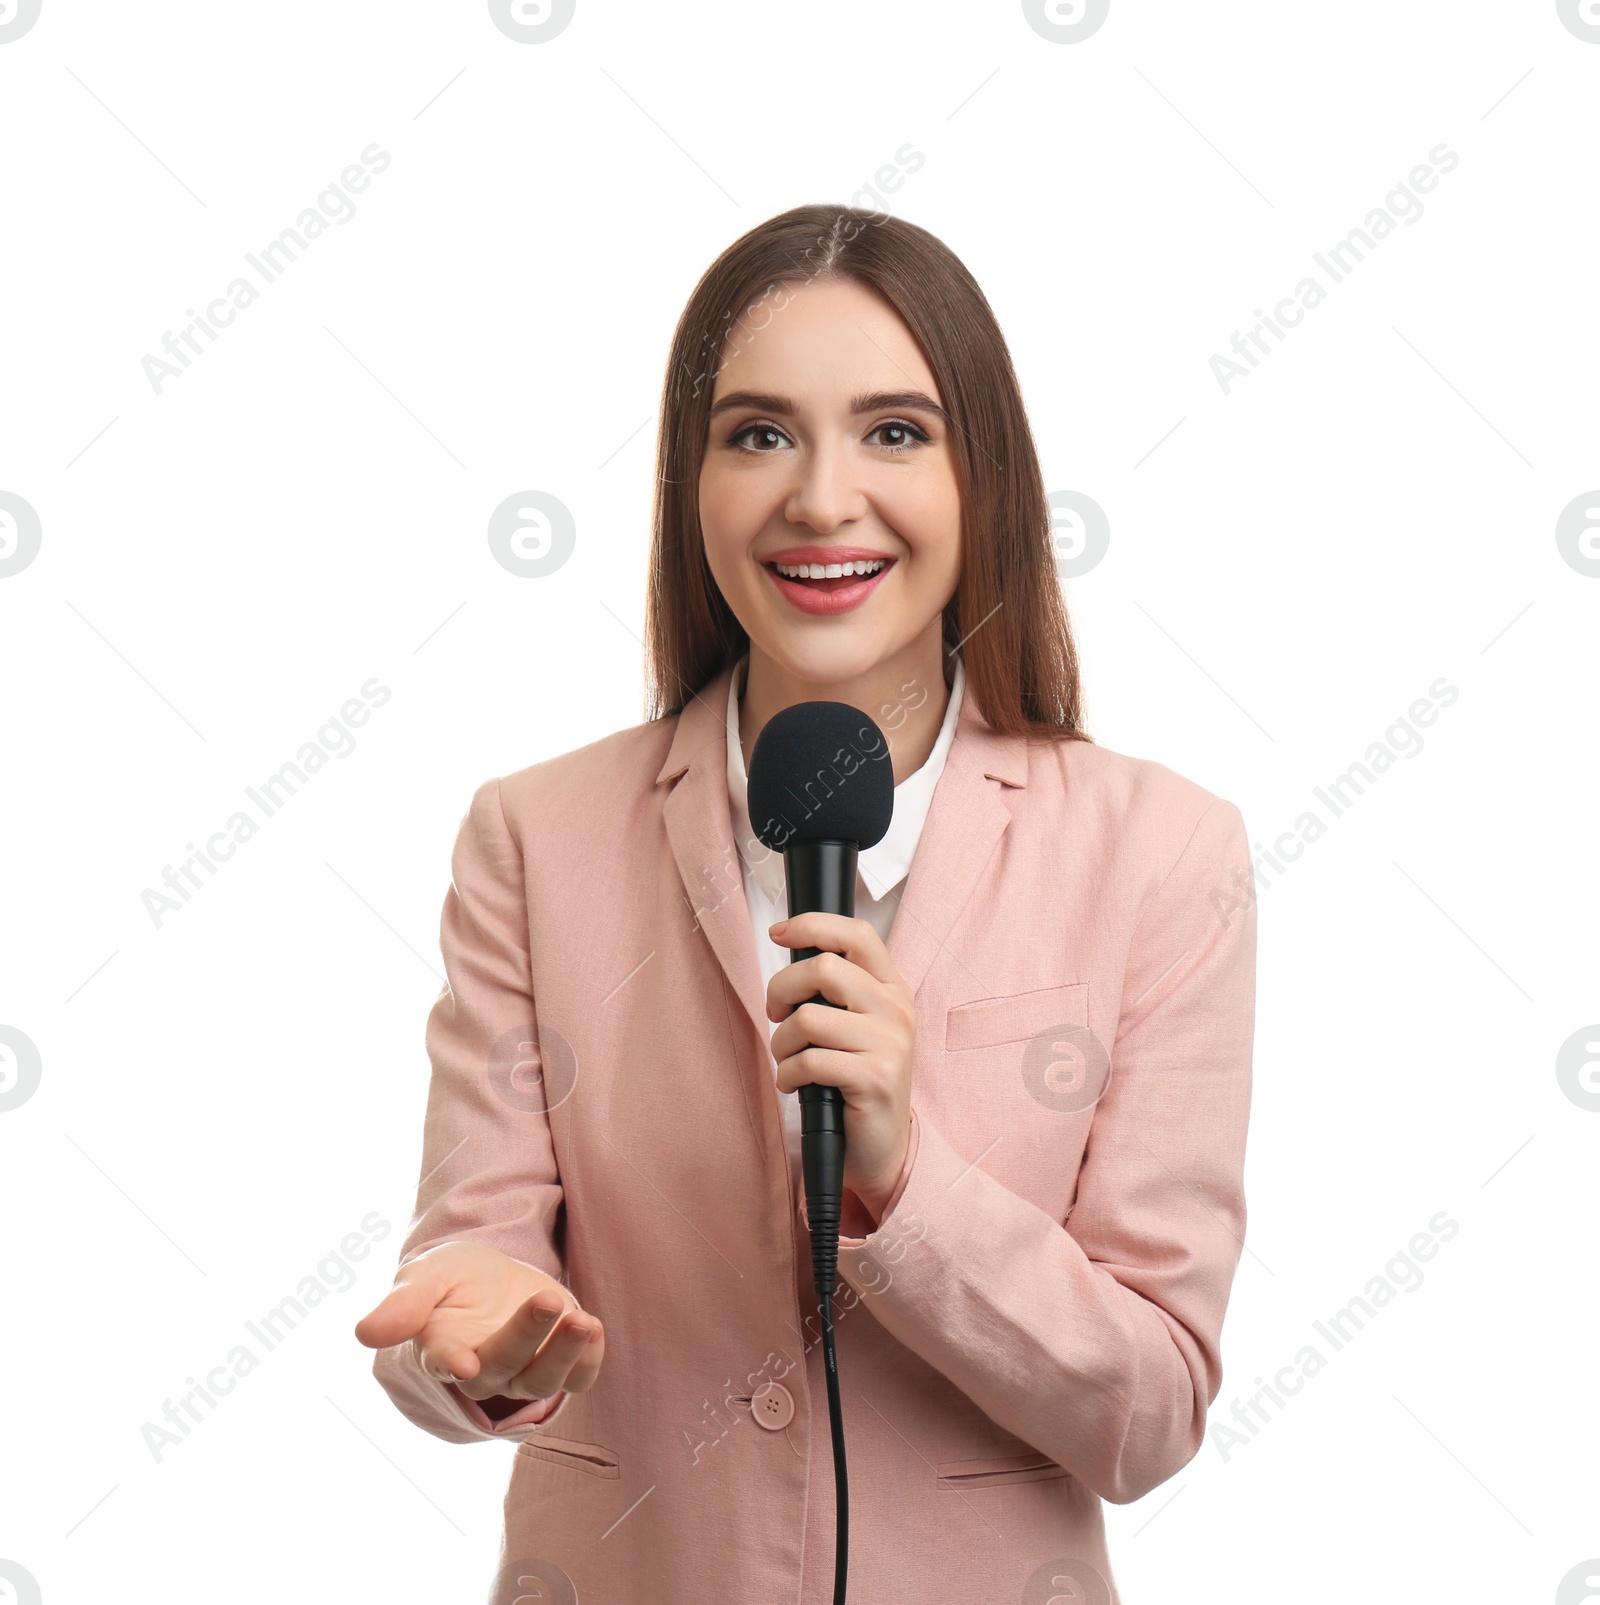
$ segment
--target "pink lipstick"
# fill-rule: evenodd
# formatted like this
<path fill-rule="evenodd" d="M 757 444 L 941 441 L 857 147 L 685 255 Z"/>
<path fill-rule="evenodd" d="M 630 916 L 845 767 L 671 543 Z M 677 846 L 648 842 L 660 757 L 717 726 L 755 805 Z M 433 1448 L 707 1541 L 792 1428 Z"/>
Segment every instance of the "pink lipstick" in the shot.
<path fill-rule="evenodd" d="M 779 550 L 759 560 L 784 598 L 800 611 L 815 616 L 832 616 L 851 611 L 863 604 L 897 561 L 886 553 L 863 547 L 803 545 Z M 779 573 L 779 568 L 791 570 L 789 574 Z"/>

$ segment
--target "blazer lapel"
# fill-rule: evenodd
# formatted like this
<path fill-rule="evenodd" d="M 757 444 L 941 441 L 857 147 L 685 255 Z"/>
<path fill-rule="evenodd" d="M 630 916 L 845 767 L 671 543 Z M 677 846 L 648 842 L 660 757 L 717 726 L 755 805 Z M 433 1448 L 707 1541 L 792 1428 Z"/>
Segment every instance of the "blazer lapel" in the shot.
<path fill-rule="evenodd" d="M 1025 788 L 1029 761 L 1026 739 L 997 733 L 980 714 L 973 700 L 969 679 L 944 770 L 935 789 L 908 875 L 897 894 L 899 901 L 887 944 L 889 957 L 914 994 L 918 992 L 935 957 L 945 946 L 949 931 L 973 893 L 1013 815 L 1003 787 Z"/>
<path fill-rule="evenodd" d="M 732 670 L 730 664 L 699 692 L 681 713 L 667 756 L 656 778 L 658 784 L 677 779 L 662 809 L 666 830 L 687 899 L 689 930 L 701 929 L 764 1045 L 769 1042 L 771 1029 L 743 884 L 742 861 L 734 843 L 727 790 L 726 705 Z"/>

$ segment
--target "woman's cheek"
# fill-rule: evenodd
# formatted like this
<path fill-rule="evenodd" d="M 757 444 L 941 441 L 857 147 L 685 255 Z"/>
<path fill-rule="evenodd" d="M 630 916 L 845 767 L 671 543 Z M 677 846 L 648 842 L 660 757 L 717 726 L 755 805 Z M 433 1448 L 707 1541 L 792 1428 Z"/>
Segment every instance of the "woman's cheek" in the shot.
<path fill-rule="evenodd" d="M 912 554 L 927 568 L 938 566 L 941 557 L 947 566 L 952 564 L 959 545 L 960 517 L 958 496 L 945 475 L 939 473 L 903 486 L 886 510 L 897 531 L 912 549 Z"/>
<path fill-rule="evenodd" d="M 760 525 L 760 498 L 756 486 L 720 475 L 712 475 L 702 481 L 699 500 L 701 522 L 709 552 L 713 546 L 722 559 L 731 560 L 736 551 L 746 549 Z"/>
<path fill-rule="evenodd" d="M 737 525 L 727 492 L 713 481 L 709 483 L 703 481 L 699 501 L 699 513 L 707 560 L 720 589 L 733 579 L 735 572 L 735 549 L 737 545 Z"/>

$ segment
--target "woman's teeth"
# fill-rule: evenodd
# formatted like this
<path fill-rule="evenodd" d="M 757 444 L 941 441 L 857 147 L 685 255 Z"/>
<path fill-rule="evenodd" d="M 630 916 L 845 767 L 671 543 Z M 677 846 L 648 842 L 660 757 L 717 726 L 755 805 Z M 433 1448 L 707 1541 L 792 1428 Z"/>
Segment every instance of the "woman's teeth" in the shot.
<path fill-rule="evenodd" d="M 847 575 L 862 575 L 876 572 L 884 566 L 883 560 L 859 560 L 849 563 L 816 563 L 795 565 L 773 564 L 776 571 L 785 577 L 793 579 L 807 579 L 838 578 Z"/>

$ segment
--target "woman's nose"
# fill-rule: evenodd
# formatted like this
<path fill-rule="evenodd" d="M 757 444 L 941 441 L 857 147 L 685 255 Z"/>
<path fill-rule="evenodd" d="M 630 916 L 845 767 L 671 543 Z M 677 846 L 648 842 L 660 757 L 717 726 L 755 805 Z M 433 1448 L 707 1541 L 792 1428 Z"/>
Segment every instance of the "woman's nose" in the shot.
<path fill-rule="evenodd" d="M 822 533 L 865 516 L 867 499 L 853 472 L 847 452 L 835 446 L 808 451 L 799 459 L 798 478 L 789 498 L 786 512 L 790 522 L 803 522 Z"/>

